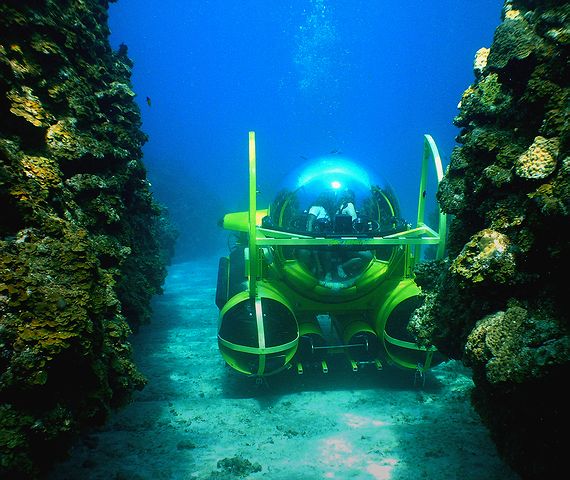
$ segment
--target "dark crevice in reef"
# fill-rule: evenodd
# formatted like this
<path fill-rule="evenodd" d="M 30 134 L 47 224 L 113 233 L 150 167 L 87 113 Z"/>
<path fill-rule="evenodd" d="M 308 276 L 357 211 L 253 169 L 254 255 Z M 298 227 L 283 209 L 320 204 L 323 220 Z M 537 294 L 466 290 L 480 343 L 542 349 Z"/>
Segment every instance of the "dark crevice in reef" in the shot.
<path fill-rule="evenodd" d="M 124 46 L 114 53 L 108 43 L 107 2 L 99 0 L 65 1 L 61 0 L 9 1 L 0 3 L 0 247 L 0 478 L 35 478 L 66 452 L 72 441 L 84 428 L 102 423 L 112 409 L 127 403 L 133 390 L 143 388 L 145 380 L 132 362 L 129 334 L 150 319 L 150 298 L 161 291 L 175 237 L 164 209 L 153 200 L 142 159 L 142 146 L 147 138 L 140 129 L 141 119 L 130 84 L 131 64 Z"/>
<path fill-rule="evenodd" d="M 447 261 L 419 268 L 417 280 L 422 287 L 426 302 L 415 314 L 409 327 L 419 341 L 432 342 L 443 352 L 471 367 L 475 384 L 473 403 L 490 430 L 501 455 L 525 479 L 557 478 L 566 467 L 568 396 L 562 387 L 570 376 L 570 347 L 567 274 L 570 249 L 566 228 L 570 215 L 570 136 L 568 127 L 570 108 L 570 4 L 566 1 L 543 1 L 507 0 L 503 9 L 503 21 L 496 30 L 492 45 L 477 52 L 474 65 L 475 81 L 463 94 L 455 124 L 462 128 L 448 169 L 438 191 L 438 199 L 443 210 L 454 216 L 450 226 Z"/>

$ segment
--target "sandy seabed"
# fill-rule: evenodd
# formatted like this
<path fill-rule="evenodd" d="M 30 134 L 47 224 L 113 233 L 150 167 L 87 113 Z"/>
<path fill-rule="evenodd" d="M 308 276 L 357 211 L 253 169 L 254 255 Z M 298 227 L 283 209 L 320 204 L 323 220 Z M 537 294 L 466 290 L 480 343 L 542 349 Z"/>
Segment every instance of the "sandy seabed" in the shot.
<path fill-rule="evenodd" d="M 57 465 L 46 480 L 227 480 L 232 479 L 309 480 L 326 479 L 349 480 L 432 480 L 515 480 L 519 478 L 499 458 L 488 432 L 470 405 L 469 398 L 473 385 L 467 369 L 455 361 L 444 362 L 428 372 L 424 383 L 410 372 L 386 367 L 379 371 L 370 365 L 355 374 L 344 360 L 332 363 L 328 374 L 310 370 L 298 375 L 293 369 L 260 385 L 228 368 L 218 352 L 216 336 L 218 310 L 214 303 L 217 271 L 217 257 L 170 266 L 163 296 L 155 298 L 153 322 L 133 337 L 135 361 L 149 382 L 144 390 L 136 393 L 132 403 L 113 415 L 105 426 L 84 435 L 72 450 L 68 460 Z"/>

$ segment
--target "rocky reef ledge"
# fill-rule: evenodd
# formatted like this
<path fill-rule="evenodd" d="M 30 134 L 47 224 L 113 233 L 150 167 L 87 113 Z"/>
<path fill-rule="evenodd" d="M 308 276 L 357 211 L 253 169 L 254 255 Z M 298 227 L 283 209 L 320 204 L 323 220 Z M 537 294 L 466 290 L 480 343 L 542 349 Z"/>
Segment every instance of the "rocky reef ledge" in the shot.
<path fill-rule="evenodd" d="M 131 64 L 124 46 L 114 53 L 109 45 L 107 19 L 108 2 L 104 0 L 3 0 L 0 9 L 0 478 L 34 478 L 66 451 L 72 438 L 85 427 L 103 422 L 111 409 L 127 402 L 133 390 L 141 388 L 145 381 L 132 362 L 128 337 L 132 329 L 149 320 L 151 295 L 160 293 L 174 239 L 163 210 L 153 199 L 141 157 L 146 136 L 140 131 L 141 119 L 130 84 Z"/>
<path fill-rule="evenodd" d="M 422 285 L 426 302 L 416 313 L 409 327 L 420 341 L 434 342 L 440 350 L 456 359 L 461 359 L 473 369 L 475 385 L 473 404 L 490 429 L 501 455 L 525 479 L 557 478 L 567 467 L 567 431 L 570 397 L 564 384 L 570 378 L 569 293 L 570 245 L 567 228 L 570 223 L 569 89 L 570 5 L 567 1 L 514 0 L 505 2 L 502 22 L 496 30 L 492 45 L 477 52 L 474 65 L 475 81 L 462 95 L 455 123 L 461 130 L 448 170 L 438 192 L 438 199 L 443 209 L 453 216 L 449 239 L 449 256 L 446 262 L 423 265 L 418 272 L 418 280 Z"/>

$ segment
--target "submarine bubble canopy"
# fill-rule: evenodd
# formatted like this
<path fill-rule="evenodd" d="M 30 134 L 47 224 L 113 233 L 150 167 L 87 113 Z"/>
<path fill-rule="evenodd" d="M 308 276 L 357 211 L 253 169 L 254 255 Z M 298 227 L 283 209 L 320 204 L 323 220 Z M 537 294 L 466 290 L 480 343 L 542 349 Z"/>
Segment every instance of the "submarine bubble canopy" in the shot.
<path fill-rule="evenodd" d="M 382 189 L 390 188 L 385 180 L 376 175 L 372 176 L 366 169 L 350 158 L 342 155 L 333 154 L 314 158 L 296 169 L 283 180 L 280 191 L 296 192 L 297 198 L 307 209 L 322 192 L 342 193 L 346 190 L 350 190 L 354 193 L 356 205 L 369 199 L 373 185 Z"/>

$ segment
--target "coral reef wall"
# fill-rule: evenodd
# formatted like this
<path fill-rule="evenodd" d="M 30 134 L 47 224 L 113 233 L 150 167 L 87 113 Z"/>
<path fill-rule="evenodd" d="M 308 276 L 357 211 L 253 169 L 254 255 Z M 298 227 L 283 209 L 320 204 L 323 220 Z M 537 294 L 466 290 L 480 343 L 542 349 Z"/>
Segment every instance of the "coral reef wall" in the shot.
<path fill-rule="evenodd" d="M 84 427 L 102 422 L 111 408 L 124 404 L 133 390 L 142 387 L 145 381 L 132 362 L 128 337 L 132 329 L 148 320 L 150 297 L 160 292 L 173 242 L 162 208 L 154 203 L 141 159 L 145 136 L 140 129 L 140 114 L 130 84 L 131 64 L 124 45 L 115 53 L 108 42 L 107 0 L 3 0 L 0 6 L 0 478 L 34 478 L 67 449 L 71 438 Z"/>
<path fill-rule="evenodd" d="M 446 262 L 418 269 L 418 281 L 424 286 L 426 303 L 414 316 L 410 328 L 420 341 L 434 342 L 440 350 L 454 358 L 461 359 L 472 368 L 475 382 L 473 404 L 490 429 L 501 454 L 523 478 L 556 478 L 566 467 L 567 430 L 569 395 L 562 387 L 570 377 L 569 297 L 568 276 L 569 272 L 570 178 L 569 94 L 570 4 L 566 1 L 512 0 L 504 4 L 502 22 L 496 30 L 492 46 L 477 51 L 474 64 L 475 82 L 464 92 L 454 123 L 461 128 L 448 170 L 438 192 L 438 199 L 443 209 L 453 216 L 449 239 L 449 255 Z"/>

